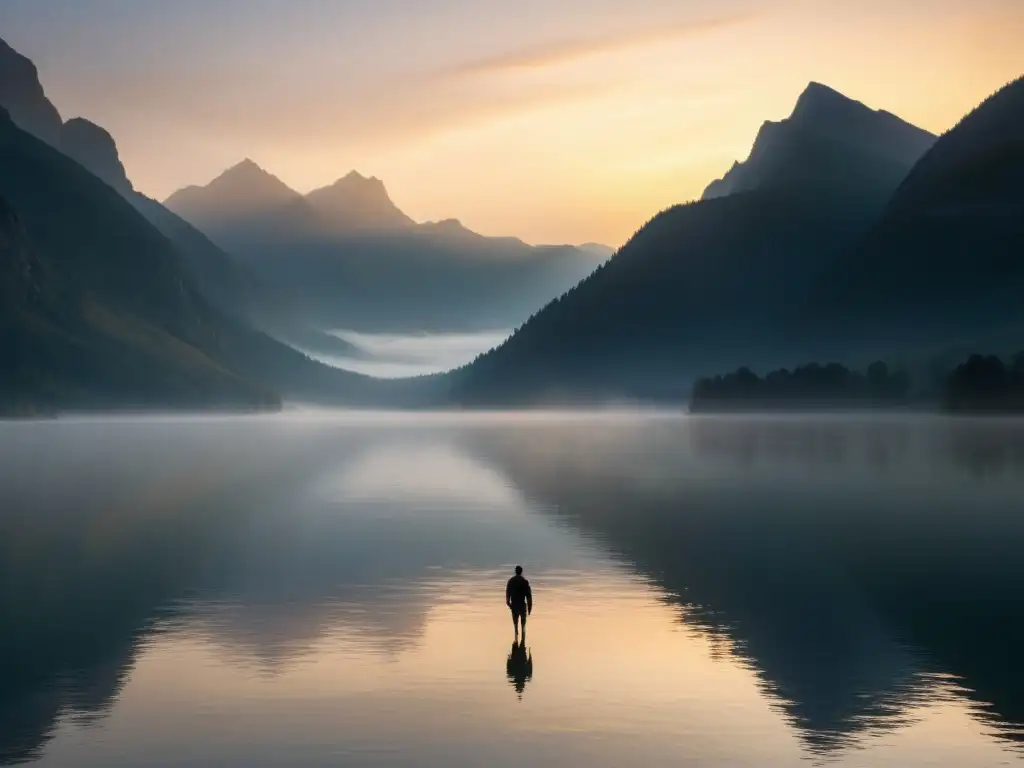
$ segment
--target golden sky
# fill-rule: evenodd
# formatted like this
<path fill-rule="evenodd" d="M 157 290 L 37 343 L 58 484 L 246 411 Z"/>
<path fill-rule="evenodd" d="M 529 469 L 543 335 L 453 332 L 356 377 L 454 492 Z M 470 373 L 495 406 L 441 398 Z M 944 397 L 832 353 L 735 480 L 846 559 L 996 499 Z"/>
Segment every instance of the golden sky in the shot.
<path fill-rule="evenodd" d="M 762 121 L 786 117 L 806 83 L 814 79 L 939 133 L 1002 84 L 1024 73 L 1024 0 L 524 0 L 515 4 L 470 0 L 259 0 L 181 0 L 175 4 L 143 0 L 5 0 L 0 10 L 2 37 L 38 63 L 45 87 L 66 118 L 84 115 L 112 131 L 136 188 L 161 199 L 185 184 L 204 183 L 247 155 L 301 192 L 329 183 L 353 169 L 384 179 L 395 202 L 418 221 L 454 217 L 484 234 L 517 235 L 531 242 L 603 242 L 616 246 L 663 207 L 699 196 L 704 186 L 747 153 Z"/>

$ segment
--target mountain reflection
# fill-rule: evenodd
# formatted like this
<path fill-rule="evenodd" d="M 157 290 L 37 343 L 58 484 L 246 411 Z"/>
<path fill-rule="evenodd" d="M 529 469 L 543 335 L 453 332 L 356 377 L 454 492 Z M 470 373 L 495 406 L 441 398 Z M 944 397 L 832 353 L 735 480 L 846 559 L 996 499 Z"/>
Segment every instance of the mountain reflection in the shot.
<path fill-rule="evenodd" d="M 458 570 L 436 570 L 439 562 L 476 572 L 514 561 L 524 546 L 517 495 L 495 472 L 445 445 L 445 438 L 434 430 L 426 440 L 403 432 L 396 438 L 379 426 L 305 429 L 300 440 L 291 439 L 289 423 L 232 421 L 232 451 L 224 452 L 222 424 L 171 420 L 163 424 L 123 421 L 65 426 L 57 443 L 24 425 L 5 425 L 0 450 L 0 660 L 0 765 L 36 759 L 60 717 L 86 722 L 102 717 L 115 701 L 141 647 L 159 631 L 188 632 L 225 648 L 224 661 L 274 673 L 308 654 L 325 634 L 342 630 L 366 652 L 393 655 L 417 643 L 430 611 L 460 579 Z M 422 491 L 431 514 L 410 505 L 417 475 L 429 481 Z M 474 514 L 483 499 L 492 513 L 482 528 Z M 89 451 L 98 431 L 103 436 L 104 452 Z M 494 576 L 498 592 L 505 577 Z"/>
<path fill-rule="evenodd" d="M 325 634 L 342 631 L 373 653 L 391 656 L 417 644 L 432 609 L 465 573 L 488 572 L 517 560 L 522 550 L 563 552 L 555 542 L 527 540 L 524 499 L 570 533 L 598 543 L 662 589 L 683 622 L 710 637 L 716 650 L 754 669 L 766 693 L 814 753 L 833 752 L 903 725 L 918 705 L 955 696 L 967 698 L 977 719 L 1008 741 L 1024 741 L 1024 679 L 1017 649 L 1024 624 L 1024 570 L 1018 552 L 1024 537 L 1024 425 L 920 420 L 650 419 L 639 417 L 449 423 L 423 428 L 334 425 L 299 430 L 285 421 L 122 423 L 62 430 L 58 441 L 27 425 L 4 426 L 0 449 L 0 765 L 35 759 L 62 717 L 99 718 L 114 704 L 138 654 L 162 632 L 187 631 L 228 650 L 224 659 L 273 672 L 308 654 Z M 506 659 L 507 680 L 521 696 L 533 674 L 532 651 L 514 644 Z M 426 508 L 409 507 L 421 477 Z M 224 430 L 230 428 L 232 451 L 224 451 Z"/>
<path fill-rule="evenodd" d="M 658 583 L 681 608 L 680 619 L 720 639 L 731 652 L 750 664 L 812 751 L 831 751 L 904 724 L 914 706 L 956 694 L 970 698 L 976 716 L 1008 740 L 1020 741 L 1024 719 L 1024 680 L 1018 647 L 1024 624 L 1024 569 L 1019 556 L 1024 520 L 1019 511 L 1024 492 L 1024 467 L 1018 461 L 1024 425 L 896 419 L 889 421 L 812 419 L 689 419 L 686 424 L 654 419 L 643 429 L 609 420 L 573 430 L 561 425 L 475 434 L 469 452 L 489 457 L 531 499 L 605 545 Z M 978 485 L 979 469 L 985 477 L 999 472 L 1003 483 Z"/>

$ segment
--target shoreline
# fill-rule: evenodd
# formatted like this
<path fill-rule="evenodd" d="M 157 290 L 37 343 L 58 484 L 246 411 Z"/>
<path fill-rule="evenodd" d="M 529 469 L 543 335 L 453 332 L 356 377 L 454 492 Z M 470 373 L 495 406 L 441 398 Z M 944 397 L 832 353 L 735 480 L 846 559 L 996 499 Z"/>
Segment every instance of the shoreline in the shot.
<path fill-rule="evenodd" d="M 946 410 L 940 407 L 879 408 L 863 407 L 793 408 L 692 408 L 672 406 L 636 408 L 579 407 L 505 409 L 415 408 L 403 409 L 372 407 L 312 406 L 290 407 L 286 405 L 279 409 L 93 409 L 16 415 L 0 414 L 0 425 L 81 421 L 119 420 L 219 419 L 281 416 L 308 419 L 331 418 L 406 420 L 429 418 L 480 420 L 493 419 L 523 421 L 542 419 L 634 419 L 638 420 L 706 418 L 753 419 L 778 418 L 806 419 L 931 417 L 941 420 L 1024 420 L 1024 412 Z"/>

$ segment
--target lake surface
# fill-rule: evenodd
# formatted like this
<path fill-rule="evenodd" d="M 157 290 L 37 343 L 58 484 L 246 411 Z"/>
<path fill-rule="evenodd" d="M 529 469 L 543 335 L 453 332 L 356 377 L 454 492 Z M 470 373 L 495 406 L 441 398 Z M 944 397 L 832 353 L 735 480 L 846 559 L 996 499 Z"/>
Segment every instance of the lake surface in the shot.
<path fill-rule="evenodd" d="M 650 414 L 450 416 L 292 413 L 266 417 L 122 418 L 0 424 L 0 764 L 55 766 L 623 766 L 994 766 L 1024 763 L 1024 424 L 920 417 L 691 417 Z M 524 564 L 536 598 L 524 648 L 515 648 L 502 588 L 516 562 Z"/>

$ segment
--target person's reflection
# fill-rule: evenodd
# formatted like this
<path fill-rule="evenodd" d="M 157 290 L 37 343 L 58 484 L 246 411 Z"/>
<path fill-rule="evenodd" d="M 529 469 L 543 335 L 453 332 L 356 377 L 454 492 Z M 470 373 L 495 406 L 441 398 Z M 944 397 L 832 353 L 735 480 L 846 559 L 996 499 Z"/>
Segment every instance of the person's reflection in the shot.
<path fill-rule="evenodd" d="M 533 670 L 532 653 L 526 650 L 525 639 L 522 643 L 513 642 L 510 653 L 507 659 L 506 670 L 509 683 L 513 685 L 521 700 L 527 682 L 532 678 Z"/>

